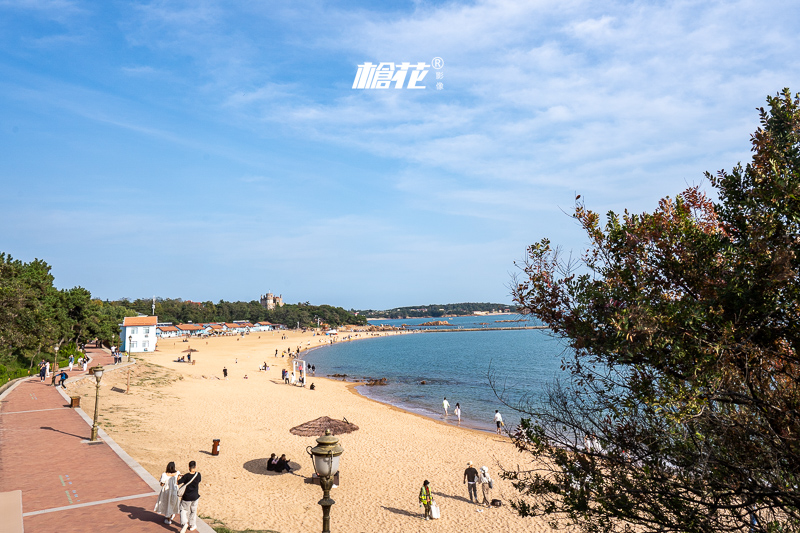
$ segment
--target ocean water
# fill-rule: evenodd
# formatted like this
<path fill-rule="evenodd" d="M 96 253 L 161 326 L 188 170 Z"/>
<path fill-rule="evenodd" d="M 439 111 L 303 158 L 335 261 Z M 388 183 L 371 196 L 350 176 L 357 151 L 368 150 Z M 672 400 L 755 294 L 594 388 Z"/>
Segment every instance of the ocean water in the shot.
<path fill-rule="evenodd" d="M 447 423 L 457 423 L 452 411 L 458 401 L 462 409 L 462 426 L 494 431 L 493 419 L 495 408 L 501 412 L 507 426 L 517 425 L 520 415 L 503 404 L 497 397 L 490 384 L 490 372 L 512 404 L 525 396 L 533 403 L 540 403 L 547 382 L 562 374 L 560 367 L 564 349 L 563 342 L 553 338 L 548 330 L 424 332 L 343 342 L 309 351 L 303 358 L 316 366 L 316 376 L 347 374 L 348 380 L 387 378 L 386 386 L 359 386 L 358 391 L 367 397 L 443 421 L 442 399 L 446 396 L 451 406 Z M 478 327 L 477 322 L 487 322 L 492 327 L 504 325 L 518 326 L 522 323 L 496 323 L 492 321 L 520 318 L 516 315 L 497 315 L 488 317 L 461 317 L 449 319 L 454 325 L 452 329 Z M 426 322 L 432 319 L 381 321 L 394 325 Z"/>

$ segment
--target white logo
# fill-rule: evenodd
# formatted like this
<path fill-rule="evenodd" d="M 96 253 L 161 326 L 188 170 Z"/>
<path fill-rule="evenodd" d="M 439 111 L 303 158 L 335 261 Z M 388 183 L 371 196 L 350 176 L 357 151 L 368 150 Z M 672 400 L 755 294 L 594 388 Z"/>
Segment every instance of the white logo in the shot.
<path fill-rule="evenodd" d="M 432 65 L 434 69 L 438 70 L 443 68 L 444 64 L 443 59 L 439 57 L 434 57 L 431 64 Z"/>
<path fill-rule="evenodd" d="M 408 62 L 397 63 L 389 62 L 382 62 L 376 65 L 370 62 L 359 65 L 352 87 L 354 89 L 388 89 L 393 82 L 395 89 L 426 89 L 425 85 L 419 85 L 429 72 L 430 65 L 420 62 L 414 65 Z M 443 62 L 440 58 L 434 58 L 440 61 L 440 69 Z M 406 85 L 407 74 L 409 79 Z"/>

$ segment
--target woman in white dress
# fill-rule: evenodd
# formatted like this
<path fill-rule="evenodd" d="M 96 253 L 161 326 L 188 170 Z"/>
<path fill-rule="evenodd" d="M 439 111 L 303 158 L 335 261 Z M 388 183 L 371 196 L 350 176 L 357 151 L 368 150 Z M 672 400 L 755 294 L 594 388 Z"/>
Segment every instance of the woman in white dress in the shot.
<path fill-rule="evenodd" d="M 178 510 L 180 500 L 178 496 L 178 490 L 177 481 L 180 474 L 176 469 L 174 462 L 169 462 L 166 468 L 166 472 L 163 473 L 160 479 L 161 489 L 154 511 L 155 512 L 162 514 L 166 517 L 164 521 L 167 524 L 171 524 L 174 516 Z"/>

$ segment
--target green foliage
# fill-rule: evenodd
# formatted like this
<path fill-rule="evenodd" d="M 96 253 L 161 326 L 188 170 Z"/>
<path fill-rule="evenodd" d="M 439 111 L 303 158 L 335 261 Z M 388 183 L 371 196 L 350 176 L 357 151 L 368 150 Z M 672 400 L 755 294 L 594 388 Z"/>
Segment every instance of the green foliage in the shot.
<path fill-rule="evenodd" d="M 713 203 L 696 187 L 661 201 L 653 214 L 608 213 L 605 225 L 576 198 L 575 217 L 592 242 L 579 264 L 564 261 L 547 239 L 530 247 L 514 292 L 515 300 L 570 345 L 573 353 L 563 363 L 571 378 L 552 384 L 545 408 L 529 408 L 518 446 L 538 459 L 533 470 L 505 472 L 522 495 L 513 505 L 521 515 L 545 515 L 554 523 L 563 520 L 586 532 L 659 531 L 701 532 L 752 531 L 800 531 L 800 369 L 798 323 L 800 312 L 800 99 L 787 91 L 768 99 L 769 111 L 761 110 L 761 127 L 753 136 L 753 162 L 708 177 L 720 201 Z"/>
<path fill-rule="evenodd" d="M 424 306 L 416 306 L 402 307 L 385 310 L 365 310 L 357 311 L 358 314 L 367 318 L 387 318 L 391 319 L 406 318 L 419 318 L 436 317 L 458 315 L 471 315 L 475 312 L 499 312 L 507 309 L 511 312 L 516 312 L 517 306 L 513 305 L 494 303 L 483 303 L 465 302 L 467 303 L 445 304 L 432 304 Z"/>
<path fill-rule="evenodd" d="M 155 312 L 161 322 L 183 323 L 224 322 L 232 322 L 236 320 L 246 320 L 252 322 L 268 321 L 275 324 L 281 324 L 291 328 L 296 327 L 299 321 L 301 327 L 316 327 L 318 317 L 320 322 L 335 327 L 347 324 L 352 325 L 366 325 L 366 317 L 357 316 L 341 308 L 328 305 L 315 306 L 307 304 L 288 304 L 269 311 L 257 301 L 243 302 L 234 302 L 220 301 L 216 304 L 209 302 L 202 303 L 172 299 L 156 298 Z M 132 302 L 122 301 L 115 304 L 129 306 L 140 313 L 151 314 L 152 299 L 139 299 Z"/>

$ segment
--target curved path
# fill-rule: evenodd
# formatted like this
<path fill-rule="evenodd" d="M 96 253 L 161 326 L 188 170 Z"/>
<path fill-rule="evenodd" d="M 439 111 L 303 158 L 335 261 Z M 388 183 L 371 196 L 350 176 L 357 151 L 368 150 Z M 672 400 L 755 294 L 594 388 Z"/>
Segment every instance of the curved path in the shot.
<path fill-rule="evenodd" d="M 158 482 L 115 443 L 101 428 L 98 442 L 89 443 L 92 419 L 80 409 L 70 409 L 68 391 L 51 385 L 49 377 L 43 384 L 38 377 L 20 380 L 0 395 L 0 493 L 21 490 L 24 528 L 25 533 L 50 532 L 66 533 L 103 532 L 158 532 L 179 531 L 181 526 L 164 524 L 163 517 L 153 512 L 159 488 Z M 114 366 L 110 351 L 103 349 L 87 348 L 86 353 L 92 358 L 92 366 L 102 364 L 109 372 L 124 365 Z M 87 377 L 85 373 L 77 369 L 71 373 L 67 383 Z M 207 524 L 198 519 L 198 532 L 214 533 Z"/>

